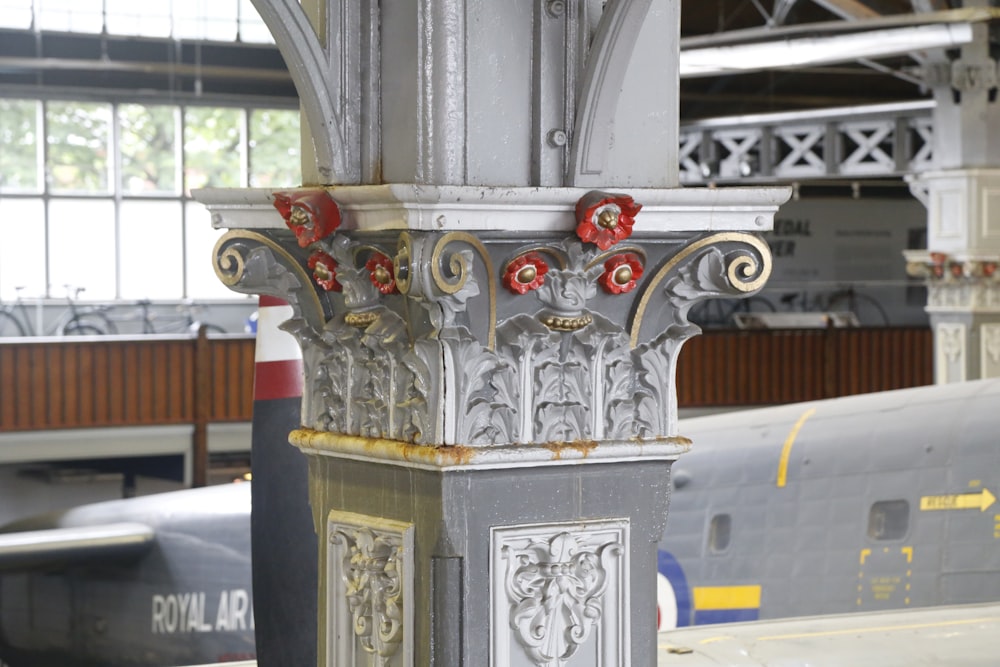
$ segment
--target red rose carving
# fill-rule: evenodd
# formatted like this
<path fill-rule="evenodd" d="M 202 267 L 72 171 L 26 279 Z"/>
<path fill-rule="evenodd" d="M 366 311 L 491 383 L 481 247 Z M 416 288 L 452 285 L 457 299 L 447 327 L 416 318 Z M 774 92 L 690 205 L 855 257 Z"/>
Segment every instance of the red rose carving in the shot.
<path fill-rule="evenodd" d="M 502 281 L 504 286 L 512 292 L 518 294 L 524 294 L 529 291 L 539 288 L 544 283 L 544 276 L 549 268 L 546 262 L 536 253 L 528 253 L 516 258 L 507 265 Z"/>
<path fill-rule="evenodd" d="M 336 273 L 337 263 L 331 256 L 322 251 L 316 251 L 309 258 L 307 263 L 308 267 L 313 273 L 313 278 L 318 285 L 329 291 L 341 292 L 343 288 L 336 278 Z"/>
<path fill-rule="evenodd" d="M 285 221 L 286 226 L 293 231 L 300 247 L 305 247 L 330 235 L 340 225 L 341 217 L 339 208 L 324 190 L 316 190 L 286 193 L 279 192 L 274 194 L 274 205 Z"/>
<path fill-rule="evenodd" d="M 591 191 L 581 197 L 576 206 L 577 225 L 576 232 L 581 241 L 595 244 L 602 250 L 606 250 L 615 244 L 631 235 L 636 216 L 642 207 L 628 195 L 619 195 L 598 191 Z"/>
<path fill-rule="evenodd" d="M 366 263 L 366 268 L 369 272 L 370 279 L 373 285 L 383 294 L 391 294 L 397 292 L 396 283 L 394 275 L 393 263 L 390 258 L 380 253 L 371 256 Z"/>
<path fill-rule="evenodd" d="M 643 276 L 643 266 L 639 257 L 632 253 L 624 253 L 612 257 L 605 262 L 604 267 L 605 271 L 598 280 L 606 291 L 613 294 L 627 293 L 636 287 L 636 281 Z"/>

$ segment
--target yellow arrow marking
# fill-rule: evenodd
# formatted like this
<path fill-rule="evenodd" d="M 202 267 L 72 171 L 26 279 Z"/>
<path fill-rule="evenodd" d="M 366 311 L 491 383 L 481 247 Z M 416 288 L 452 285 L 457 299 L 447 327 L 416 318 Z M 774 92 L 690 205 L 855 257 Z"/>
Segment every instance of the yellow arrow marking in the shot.
<path fill-rule="evenodd" d="M 975 493 L 929 496 L 922 496 L 920 502 L 920 511 L 951 510 L 976 509 L 984 512 L 995 503 L 996 498 L 989 490 L 984 488 L 981 492 Z"/>
<path fill-rule="evenodd" d="M 901 547 L 901 553 L 905 554 L 907 558 L 907 563 L 912 563 L 913 551 L 913 546 Z"/>
<path fill-rule="evenodd" d="M 864 565 L 867 556 L 871 554 L 871 549 L 866 548 L 861 550 L 860 555 L 860 565 Z"/>
<path fill-rule="evenodd" d="M 788 464 L 792 447 L 799 432 L 806 421 L 816 412 L 816 408 L 811 408 L 803 413 L 791 430 L 784 444 L 780 457 L 776 484 L 780 489 L 786 485 Z"/>

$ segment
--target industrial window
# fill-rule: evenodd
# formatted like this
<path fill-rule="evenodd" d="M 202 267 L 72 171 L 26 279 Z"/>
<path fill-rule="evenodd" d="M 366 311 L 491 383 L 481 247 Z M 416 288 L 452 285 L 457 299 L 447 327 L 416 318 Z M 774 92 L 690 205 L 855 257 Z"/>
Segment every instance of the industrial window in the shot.
<path fill-rule="evenodd" d="M 210 253 L 221 231 L 212 228 L 208 209 L 189 198 L 191 189 L 203 187 L 294 187 L 301 183 L 298 109 L 59 100 L 1 99 L 0 106 L 0 233 L 5 240 L 0 249 L 0 301 L 22 297 L 29 300 L 65 297 L 67 286 L 84 289 L 83 298 L 106 301 L 118 299 L 232 299 L 236 297 L 214 275 Z"/>
<path fill-rule="evenodd" d="M 273 39 L 250 0 L 173 0 L 169 2 L 135 2 L 131 0 L 15 0 L 0 0 L 0 28 L 24 30 L 33 29 L 49 31 L 152 37 L 170 37 L 179 39 L 273 43 Z"/>
<path fill-rule="evenodd" d="M 727 514 L 719 514 L 712 517 L 710 526 L 709 539 L 709 549 L 711 553 L 719 553 L 725 551 L 728 547 L 730 542 L 731 526 L 731 517 Z"/>
<path fill-rule="evenodd" d="M 909 503 L 905 500 L 893 500 L 889 501 L 880 501 L 873 504 L 870 510 L 868 524 L 868 536 L 875 540 L 894 540 L 903 538 L 906 534 L 908 529 L 909 509 Z"/>

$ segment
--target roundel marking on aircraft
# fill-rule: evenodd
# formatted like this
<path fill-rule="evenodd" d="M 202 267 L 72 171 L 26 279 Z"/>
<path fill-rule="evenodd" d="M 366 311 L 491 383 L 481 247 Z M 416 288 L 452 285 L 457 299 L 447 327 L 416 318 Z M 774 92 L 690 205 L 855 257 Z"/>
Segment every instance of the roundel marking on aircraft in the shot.
<path fill-rule="evenodd" d="M 683 570 L 673 555 L 666 551 L 658 550 L 657 595 L 657 629 L 661 630 L 689 626 L 691 617 L 691 599 L 690 590 Z"/>
<path fill-rule="evenodd" d="M 676 597 L 670 583 L 662 573 L 657 572 L 657 631 L 677 628 L 677 618 Z"/>

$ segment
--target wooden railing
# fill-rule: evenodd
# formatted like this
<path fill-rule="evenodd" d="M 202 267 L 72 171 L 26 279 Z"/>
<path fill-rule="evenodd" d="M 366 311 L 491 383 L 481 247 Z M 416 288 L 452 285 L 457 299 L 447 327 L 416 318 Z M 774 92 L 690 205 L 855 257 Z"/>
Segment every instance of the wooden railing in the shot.
<path fill-rule="evenodd" d="M 248 335 L 216 338 L 118 337 L 0 340 L 0 432 L 123 426 L 194 424 L 196 429 L 213 422 L 250 421 L 252 414 L 254 339 Z M 678 364 L 677 387 L 680 407 L 692 407 L 775 404 L 921 385 L 932 383 L 932 343 L 929 329 L 876 329 L 708 332 L 685 343 Z"/>
<path fill-rule="evenodd" d="M 778 404 L 933 384 L 933 344 L 930 330 L 925 328 L 832 328 L 759 331 L 712 331 L 691 339 L 683 346 L 678 365 L 677 378 L 678 403 L 680 407 L 703 407 Z"/>
<path fill-rule="evenodd" d="M 176 337 L 148 336 L 137 338 L 120 337 L 39 339 L 0 339 L 0 432 L 29 430 L 186 424 L 202 425 L 213 422 L 250 421 L 252 414 L 252 396 L 255 338 L 248 336 L 204 337 Z"/>

